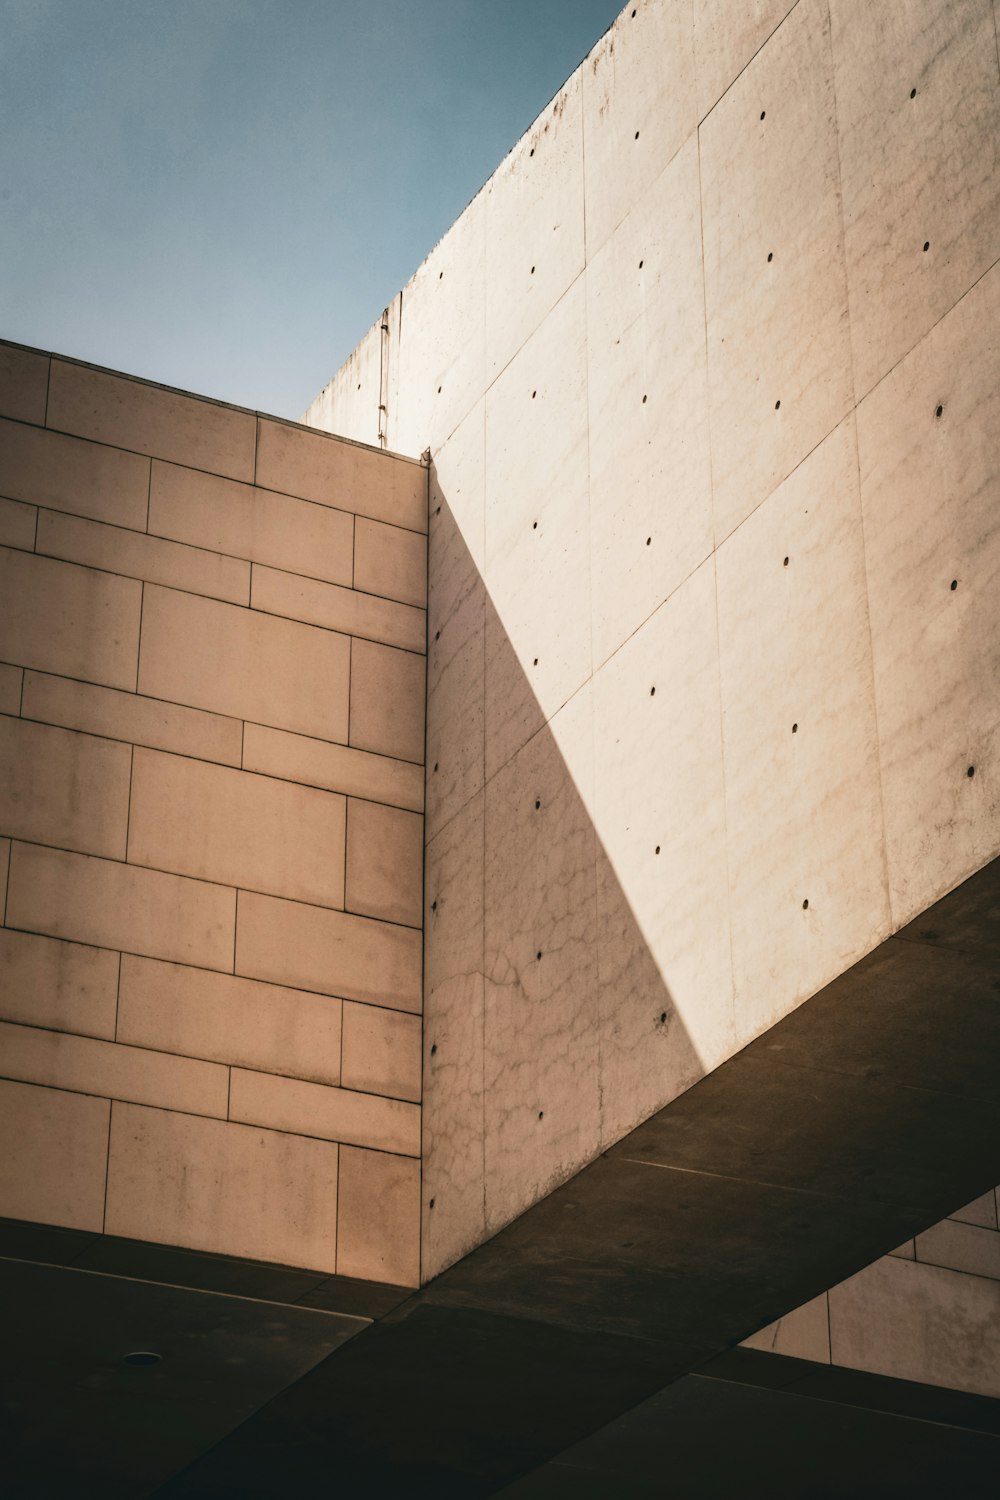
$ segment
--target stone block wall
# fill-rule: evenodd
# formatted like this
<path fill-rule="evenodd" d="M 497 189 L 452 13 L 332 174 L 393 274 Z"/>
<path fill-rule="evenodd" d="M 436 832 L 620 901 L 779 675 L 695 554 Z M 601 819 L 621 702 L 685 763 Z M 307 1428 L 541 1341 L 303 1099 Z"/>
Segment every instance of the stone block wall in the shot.
<path fill-rule="evenodd" d="M 416 1283 L 419 1261 L 423 799 L 427 470 L 422 465 L 261 416 L 14 346 L 0 345 L 0 949 L 0 1118 L 7 1147 L 0 1170 L 0 1214 L 399 1283 Z"/>
<path fill-rule="evenodd" d="M 949 1387 L 1000 1399 L 1000 1361 L 997 1348 L 997 1330 L 1000 1325 L 1000 1233 L 998 1229 L 998 1191 L 990 1191 L 826 1293 L 795 1310 L 745 1341 L 746 1346 L 798 1358 L 859 1369 L 895 1378 Z"/>

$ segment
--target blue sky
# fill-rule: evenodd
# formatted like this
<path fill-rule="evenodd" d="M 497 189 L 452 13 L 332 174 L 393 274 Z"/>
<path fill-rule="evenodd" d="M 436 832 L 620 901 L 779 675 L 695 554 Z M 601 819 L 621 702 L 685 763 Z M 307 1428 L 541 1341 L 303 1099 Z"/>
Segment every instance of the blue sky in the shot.
<path fill-rule="evenodd" d="M 619 0 L 0 0 L 0 335 L 280 415 L 297 417 L 613 19 Z"/>

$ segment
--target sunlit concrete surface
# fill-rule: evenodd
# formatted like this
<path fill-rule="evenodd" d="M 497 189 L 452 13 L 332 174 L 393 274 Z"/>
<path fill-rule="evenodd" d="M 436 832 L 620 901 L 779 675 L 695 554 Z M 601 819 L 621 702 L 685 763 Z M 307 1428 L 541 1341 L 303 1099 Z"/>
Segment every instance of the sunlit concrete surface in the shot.
<path fill-rule="evenodd" d="M 997 854 L 998 529 L 997 364 L 1000 97 L 994 8 L 989 0 L 880 6 L 856 0 L 728 7 L 651 0 L 627 7 L 305 415 L 315 426 L 369 437 L 375 387 L 387 446 L 431 455 L 423 1274 L 432 1276 L 777 1021 Z"/>

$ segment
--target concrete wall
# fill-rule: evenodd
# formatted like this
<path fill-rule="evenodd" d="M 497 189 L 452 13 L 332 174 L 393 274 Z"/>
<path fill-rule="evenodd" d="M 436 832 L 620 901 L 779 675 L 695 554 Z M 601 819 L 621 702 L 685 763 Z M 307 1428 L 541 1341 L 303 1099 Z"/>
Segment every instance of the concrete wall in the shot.
<path fill-rule="evenodd" d="M 422 466 L 256 415 L 8 345 L 0 346 L 0 1077 L 2 1214 L 399 1283 L 418 1280 L 421 945 L 427 472 Z"/>
<path fill-rule="evenodd" d="M 992 0 L 757 0 L 635 0 L 531 128 L 306 415 L 307 422 L 415 453 L 431 447 L 423 1275 L 435 1273 L 802 1001 L 1000 850 L 998 674 L 1000 302 L 1000 75 Z"/>
<path fill-rule="evenodd" d="M 892 1377 L 1000 1397 L 1000 1353 L 996 1334 L 1000 1323 L 1000 1245 L 996 1193 L 991 1191 L 836 1287 L 744 1341 L 748 1346 L 798 1358 L 859 1369 Z"/>

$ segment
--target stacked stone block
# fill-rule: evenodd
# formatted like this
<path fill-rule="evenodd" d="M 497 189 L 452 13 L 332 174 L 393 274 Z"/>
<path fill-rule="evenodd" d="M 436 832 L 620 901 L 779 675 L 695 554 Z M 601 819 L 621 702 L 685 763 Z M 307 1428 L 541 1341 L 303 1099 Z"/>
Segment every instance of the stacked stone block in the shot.
<path fill-rule="evenodd" d="M 9 1150 L 0 1173 L 2 1214 L 406 1284 L 418 1279 L 426 480 L 423 466 L 277 421 L 7 344 L 0 347 L 0 726 L 0 1113 Z"/>
<path fill-rule="evenodd" d="M 948 1387 L 1000 1398 L 1000 1375 L 995 1334 L 1000 1314 L 1000 1240 L 997 1190 L 991 1190 L 850 1278 L 753 1335 L 745 1346 L 797 1358 L 855 1368 L 899 1379 Z"/>

